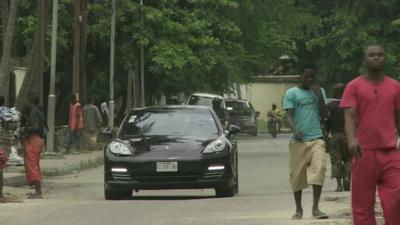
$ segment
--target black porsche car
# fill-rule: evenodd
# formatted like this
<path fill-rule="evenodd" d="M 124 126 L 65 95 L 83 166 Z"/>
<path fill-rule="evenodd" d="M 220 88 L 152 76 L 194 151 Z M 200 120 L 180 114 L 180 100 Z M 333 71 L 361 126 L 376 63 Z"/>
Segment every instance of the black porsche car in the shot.
<path fill-rule="evenodd" d="M 238 193 L 238 150 L 234 135 L 240 131 L 239 127 L 232 125 L 228 131 L 224 130 L 213 110 L 206 106 L 162 106 L 131 110 L 125 118 L 120 127 L 116 138 L 106 146 L 104 152 L 105 159 L 104 184 L 105 198 L 109 200 L 127 198 L 131 197 L 133 190 L 183 189 L 205 189 L 210 188 L 215 189 L 217 197 L 231 197 Z"/>

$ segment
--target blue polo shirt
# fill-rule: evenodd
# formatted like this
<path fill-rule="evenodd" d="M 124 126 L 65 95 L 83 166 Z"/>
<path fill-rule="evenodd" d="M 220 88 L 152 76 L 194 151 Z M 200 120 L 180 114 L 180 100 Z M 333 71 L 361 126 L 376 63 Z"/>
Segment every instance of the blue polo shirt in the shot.
<path fill-rule="evenodd" d="M 319 108 L 319 101 L 317 97 L 312 90 L 303 90 L 298 87 L 294 87 L 287 90 L 285 95 L 283 107 L 285 110 L 292 109 L 294 110 L 294 121 L 297 129 L 303 133 L 303 141 L 309 141 L 314 139 L 323 137 L 320 121 Z M 321 88 L 322 95 L 326 104 L 326 97 L 324 89 Z M 297 142 L 293 134 L 290 142 Z"/>

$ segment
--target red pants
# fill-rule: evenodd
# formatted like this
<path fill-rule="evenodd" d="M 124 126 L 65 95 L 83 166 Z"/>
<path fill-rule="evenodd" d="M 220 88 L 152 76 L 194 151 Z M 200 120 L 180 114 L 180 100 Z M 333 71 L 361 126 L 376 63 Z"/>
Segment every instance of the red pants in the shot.
<path fill-rule="evenodd" d="M 376 225 L 374 208 L 376 193 L 376 188 L 377 186 L 384 214 L 385 225 L 400 225 L 400 151 L 392 150 L 363 150 L 362 159 L 358 160 L 353 158 L 352 171 L 352 203 L 353 219 L 354 225 Z"/>
<path fill-rule="evenodd" d="M 44 145 L 44 140 L 37 135 L 33 135 L 24 139 L 23 143 L 24 147 L 24 159 L 26 178 L 28 185 L 33 185 L 34 182 L 41 182 L 42 178 L 39 163 L 41 150 L 43 149 Z"/>

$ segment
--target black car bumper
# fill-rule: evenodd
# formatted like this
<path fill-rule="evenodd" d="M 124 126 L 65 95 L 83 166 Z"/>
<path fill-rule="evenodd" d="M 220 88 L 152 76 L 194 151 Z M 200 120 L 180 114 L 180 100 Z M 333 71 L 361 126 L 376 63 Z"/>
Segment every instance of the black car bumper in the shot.
<path fill-rule="evenodd" d="M 257 127 L 255 126 L 240 126 L 242 134 L 243 133 L 253 133 L 257 132 Z"/>
<path fill-rule="evenodd" d="M 223 189 L 232 186 L 232 181 L 227 179 L 221 179 L 213 181 L 201 180 L 190 182 L 150 182 L 128 181 L 123 181 L 111 180 L 105 183 L 106 189 L 121 190 L 150 190 L 173 189 L 198 189 L 219 188 Z"/>
<path fill-rule="evenodd" d="M 126 159 L 122 160 L 112 155 L 107 156 L 105 162 L 105 188 L 115 190 L 147 190 L 170 189 L 190 189 L 227 188 L 233 185 L 233 168 L 231 162 L 230 155 L 226 154 L 219 157 L 208 156 L 197 159 L 157 160 L 152 160 L 134 159 L 134 156 L 129 160 Z M 174 161 L 178 162 L 178 172 L 156 172 L 156 165 L 157 161 Z M 225 169 L 210 171 L 208 168 L 213 165 L 223 165 Z M 113 172 L 111 168 L 123 168 L 127 170 L 126 172 Z"/>

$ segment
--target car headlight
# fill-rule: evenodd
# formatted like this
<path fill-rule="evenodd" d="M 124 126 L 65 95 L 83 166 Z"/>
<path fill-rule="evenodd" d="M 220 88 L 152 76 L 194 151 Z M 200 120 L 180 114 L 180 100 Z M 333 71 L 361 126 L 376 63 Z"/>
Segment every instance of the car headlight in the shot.
<path fill-rule="evenodd" d="M 112 141 L 109 146 L 110 152 L 115 153 L 113 154 L 127 156 L 132 155 L 132 152 L 129 147 L 125 143 L 118 141 Z"/>
<path fill-rule="evenodd" d="M 226 141 L 224 139 L 220 138 L 219 138 L 207 145 L 203 151 L 204 154 L 214 153 L 223 151 L 225 149 L 226 145 Z"/>

